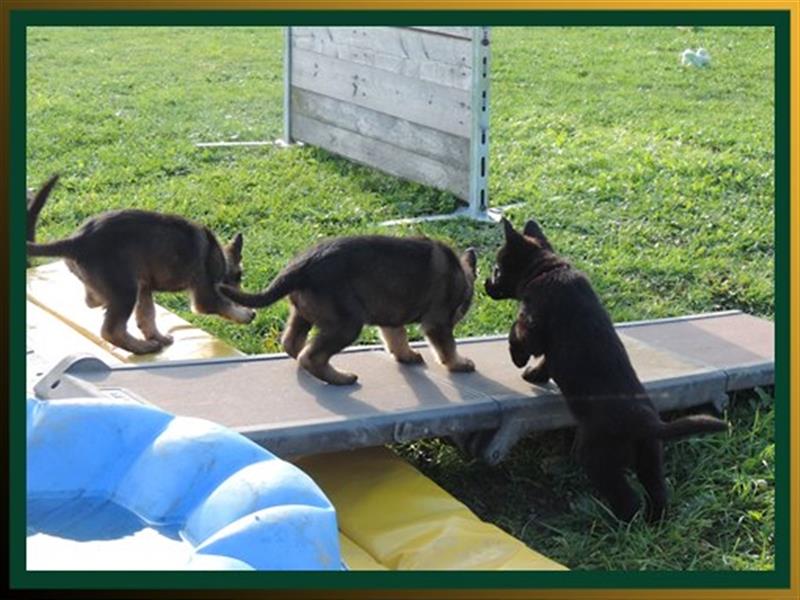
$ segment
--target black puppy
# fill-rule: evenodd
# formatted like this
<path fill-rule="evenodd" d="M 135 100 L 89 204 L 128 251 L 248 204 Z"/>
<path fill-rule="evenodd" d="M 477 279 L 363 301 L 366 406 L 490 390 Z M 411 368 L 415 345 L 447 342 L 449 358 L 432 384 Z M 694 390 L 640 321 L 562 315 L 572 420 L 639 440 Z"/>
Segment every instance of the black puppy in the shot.
<path fill-rule="evenodd" d="M 249 323 L 255 315 L 254 311 L 237 305 L 219 293 L 218 285 L 224 282 L 238 287 L 241 277 L 242 235 L 238 234 L 230 244 L 222 246 L 209 228 L 179 216 L 131 209 L 106 212 L 89 219 L 68 238 L 47 243 L 34 243 L 35 227 L 39 214 L 58 177 L 49 180 L 37 194 L 28 194 L 27 225 L 27 256 L 63 257 L 68 267 L 84 284 L 86 303 L 91 308 L 104 306 L 106 310 L 100 336 L 107 341 L 136 354 L 154 353 L 172 342 L 172 337 L 159 332 L 156 326 L 152 292 L 190 290 L 193 312 L 218 314 L 238 323 Z M 127 322 L 135 308 L 136 322 L 146 339 L 135 338 L 127 331 Z"/>
<path fill-rule="evenodd" d="M 488 295 L 494 299 L 515 299 L 521 301 L 519 313 L 509 335 L 510 354 L 515 366 L 524 367 L 531 356 L 543 357 L 539 364 L 525 368 L 523 378 L 533 383 L 544 383 L 551 377 L 557 383 L 577 424 L 578 457 L 590 479 L 609 504 L 617 517 L 625 521 L 632 519 L 640 505 L 638 497 L 626 478 L 626 470 L 632 467 L 648 495 L 646 518 L 650 521 L 663 517 L 668 497 L 663 468 L 662 440 L 694 434 L 727 430 L 727 423 L 709 416 L 689 416 L 667 423 L 663 422 L 635 372 L 611 320 L 586 277 L 557 255 L 536 222 L 529 220 L 521 234 L 504 218 L 505 244 L 498 252 L 492 276 L 484 283 Z"/>

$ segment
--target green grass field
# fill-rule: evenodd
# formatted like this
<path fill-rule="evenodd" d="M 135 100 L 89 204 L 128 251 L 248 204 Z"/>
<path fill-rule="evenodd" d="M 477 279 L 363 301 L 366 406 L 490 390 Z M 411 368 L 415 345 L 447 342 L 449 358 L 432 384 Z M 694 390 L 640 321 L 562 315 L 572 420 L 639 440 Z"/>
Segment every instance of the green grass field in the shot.
<path fill-rule="evenodd" d="M 517 224 L 534 215 L 563 254 L 588 274 L 615 321 L 646 319 L 725 309 L 740 309 L 769 318 L 773 317 L 774 220 L 774 39 L 770 28 L 495 28 L 492 54 L 490 200 L 492 206 L 525 203 L 507 213 Z M 377 231 L 382 220 L 453 210 L 458 202 L 450 195 L 386 176 L 311 147 L 197 149 L 198 141 L 278 139 L 282 134 L 282 38 L 279 30 L 254 28 L 29 28 L 27 58 L 27 184 L 34 188 L 55 171 L 63 177 L 40 219 L 39 240 L 68 235 L 84 218 L 109 208 L 136 207 L 180 213 L 208 224 L 222 239 L 244 232 L 245 288 L 261 288 L 291 256 L 319 238 Z M 523 441 L 505 463 L 493 469 L 464 459 L 449 446 L 433 439 L 396 448 L 480 515 L 573 569 L 772 569 L 774 560 L 773 412 L 771 390 L 739 394 L 727 416 L 733 425 L 730 434 L 671 443 L 667 449 L 667 470 L 673 495 L 669 520 L 653 528 L 635 520 L 629 527 L 613 521 L 594 498 L 582 472 L 569 457 L 570 432 L 555 432 Z M 284 301 L 264 311 L 247 327 L 189 313 L 187 296 L 164 294 L 158 302 L 249 353 L 278 351 L 278 336 L 288 311 Z M 498 227 L 464 220 L 397 227 L 397 234 L 425 234 L 478 250 L 480 273 L 487 274 L 503 235 Z M 515 312 L 514 304 L 493 302 L 478 287 L 472 310 L 456 331 L 461 336 L 506 332 Z M 680 51 L 700 46 L 710 50 L 713 65 L 705 70 L 679 66 Z M 376 331 L 366 328 L 360 341 L 376 342 Z"/>

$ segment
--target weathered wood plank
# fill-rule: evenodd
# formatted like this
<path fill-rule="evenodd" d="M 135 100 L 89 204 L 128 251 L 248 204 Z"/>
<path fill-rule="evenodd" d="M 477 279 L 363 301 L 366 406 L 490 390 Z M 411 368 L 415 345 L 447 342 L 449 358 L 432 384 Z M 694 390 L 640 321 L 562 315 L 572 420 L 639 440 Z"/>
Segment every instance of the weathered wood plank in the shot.
<path fill-rule="evenodd" d="M 407 28 L 391 27 L 292 27 L 291 32 L 293 43 L 312 40 L 318 43 L 325 42 L 348 46 L 354 49 L 374 51 L 404 59 L 422 62 L 435 62 L 469 68 L 472 62 L 472 48 L 470 40 L 455 38 Z"/>
<path fill-rule="evenodd" d="M 293 49 L 291 85 L 398 117 L 458 136 L 469 137 L 471 128 L 470 109 L 471 96 L 469 92 L 392 73 L 364 65 L 355 64 L 300 49 Z"/>
<path fill-rule="evenodd" d="M 468 138 L 456 136 L 363 107 L 305 90 L 294 88 L 291 97 L 291 108 L 294 115 L 302 115 L 371 138 L 380 140 L 398 147 L 442 162 L 464 170 L 468 170 L 470 157 Z"/>
<path fill-rule="evenodd" d="M 423 35 L 418 32 L 384 32 L 388 36 L 393 36 L 397 39 L 409 38 L 408 42 L 402 44 L 403 54 L 398 53 L 391 40 L 381 40 L 373 32 L 374 42 L 369 48 L 367 43 L 362 47 L 335 40 L 344 36 L 327 35 L 331 28 L 294 28 L 299 30 L 292 37 L 292 48 L 305 50 L 351 62 L 377 68 L 394 73 L 464 90 L 469 90 L 472 82 L 472 69 L 469 63 L 462 60 L 467 54 L 460 51 L 450 56 L 451 62 L 436 60 L 427 55 Z M 460 40 L 449 40 L 454 43 Z"/>
<path fill-rule="evenodd" d="M 408 28 L 410 29 L 457 38 L 461 38 L 467 40 L 472 40 L 476 27 L 437 26 L 414 26 Z"/>
<path fill-rule="evenodd" d="M 293 121 L 293 137 L 325 149 L 359 163 L 372 167 L 376 167 L 389 174 L 452 192 L 460 198 L 467 199 L 469 174 L 464 170 L 376 139 L 371 138 L 298 114 Z"/>

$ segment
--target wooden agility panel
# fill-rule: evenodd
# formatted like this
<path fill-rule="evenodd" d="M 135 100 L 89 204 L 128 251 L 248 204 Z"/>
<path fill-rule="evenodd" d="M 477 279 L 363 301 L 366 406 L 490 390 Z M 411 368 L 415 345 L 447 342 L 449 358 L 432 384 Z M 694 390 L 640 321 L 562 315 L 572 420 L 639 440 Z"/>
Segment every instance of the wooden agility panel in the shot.
<path fill-rule="evenodd" d="M 286 29 L 285 54 L 285 140 L 305 142 L 393 175 L 451 192 L 469 205 L 461 212 L 475 218 L 488 218 L 487 176 L 488 172 L 490 38 L 488 27 L 290 27 Z"/>

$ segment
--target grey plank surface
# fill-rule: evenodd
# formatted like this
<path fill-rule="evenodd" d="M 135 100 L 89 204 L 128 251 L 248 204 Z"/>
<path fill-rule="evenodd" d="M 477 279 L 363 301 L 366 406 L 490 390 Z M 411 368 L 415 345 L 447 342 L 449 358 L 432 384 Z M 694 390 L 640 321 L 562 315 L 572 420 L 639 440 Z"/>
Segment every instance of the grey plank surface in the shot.
<path fill-rule="evenodd" d="M 466 137 L 470 135 L 471 96 L 468 91 L 389 72 L 369 66 L 353 63 L 296 48 L 292 52 L 291 86 L 308 90 L 411 121 L 458 136 Z"/>
<path fill-rule="evenodd" d="M 493 340 L 462 340 L 461 351 L 474 360 L 479 367 L 476 376 L 465 379 L 465 383 L 498 400 L 528 396 L 532 389 L 557 390 L 552 382 L 545 385 L 532 385 L 521 378 L 522 370 L 511 364 L 506 337 Z M 689 376 L 702 376 L 717 369 L 695 360 L 672 353 L 657 346 L 645 343 L 622 333 L 620 336 L 627 350 L 638 375 L 643 382 L 667 381 L 671 379 Z"/>
<path fill-rule="evenodd" d="M 772 322 L 734 311 L 729 313 L 674 320 L 667 327 L 657 327 L 650 323 L 630 324 L 623 329 L 626 335 L 694 360 L 710 365 L 724 373 L 727 381 L 726 387 L 729 391 L 770 384 L 774 381 L 774 326 Z"/>
<path fill-rule="evenodd" d="M 320 381 L 298 367 L 296 362 L 283 355 L 272 355 L 259 360 L 201 361 L 163 368 L 133 367 L 86 373 L 83 379 L 102 389 L 110 387 L 130 390 L 143 399 L 174 412 L 190 410 L 207 416 L 222 425 L 236 429 L 282 425 L 298 425 L 314 422 L 332 423 L 352 418 L 360 418 L 389 413 L 397 414 L 423 409 L 445 408 L 486 401 L 482 395 L 439 376 L 437 371 L 446 372 L 440 365 L 402 366 L 381 350 L 345 352 L 333 358 L 331 363 L 340 369 L 357 373 L 360 379 L 354 386 L 332 386 Z M 379 403 L 374 397 L 376 389 L 382 390 Z"/>
<path fill-rule="evenodd" d="M 291 94 L 291 106 L 294 114 L 303 116 L 356 133 L 361 135 L 446 164 L 466 170 L 469 166 L 469 140 L 465 137 L 456 136 L 400 118 L 306 90 L 295 88 Z M 377 167 L 384 168 L 385 164 L 376 164 Z"/>
<path fill-rule="evenodd" d="M 651 344 L 655 344 L 676 353 L 719 368 L 734 368 L 734 365 L 746 365 L 774 359 L 774 328 L 772 322 L 742 313 L 727 314 L 672 321 L 667 327 L 653 323 L 634 324 L 624 327 L 625 335 Z"/>
<path fill-rule="evenodd" d="M 421 366 L 403 366 L 379 348 L 353 348 L 333 358 L 335 366 L 359 373 L 359 385 L 351 387 L 327 386 L 302 371 L 293 359 L 279 355 L 108 368 L 97 360 L 66 361 L 37 383 L 35 390 L 42 397 L 55 398 L 86 394 L 126 397 L 150 402 L 177 414 L 210 419 L 237 430 L 280 454 L 315 452 L 487 430 L 512 422 L 517 431 L 507 439 L 514 440 L 517 433 L 568 425 L 572 421 L 555 385 L 535 386 L 523 381 L 508 357 L 506 340 L 503 336 L 459 341 L 460 352 L 476 361 L 477 371 L 471 374 L 450 374 L 434 361 L 429 349 L 419 344 L 428 364 Z M 772 324 L 741 314 L 618 326 L 638 373 L 661 411 L 703 404 L 744 382 L 727 374 L 750 364 L 750 356 L 736 353 L 745 340 L 770 363 Z M 676 351 L 686 347 L 703 349 L 702 356 L 686 355 Z M 771 383 L 775 370 L 764 370 L 759 385 Z M 744 341 L 740 334 L 720 334 L 718 329 L 750 332 Z M 672 336 L 673 331 L 684 331 L 690 339 Z"/>
<path fill-rule="evenodd" d="M 380 140 L 363 136 L 348 130 L 315 120 L 297 113 L 293 120 L 293 136 L 297 138 L 368 166 L 379 166 L 384 172 L 451 192 L 460 198 L 467 199 L 469 191 L 468 186 L 469 182 L 466 170 L 396 146 Z"/>

